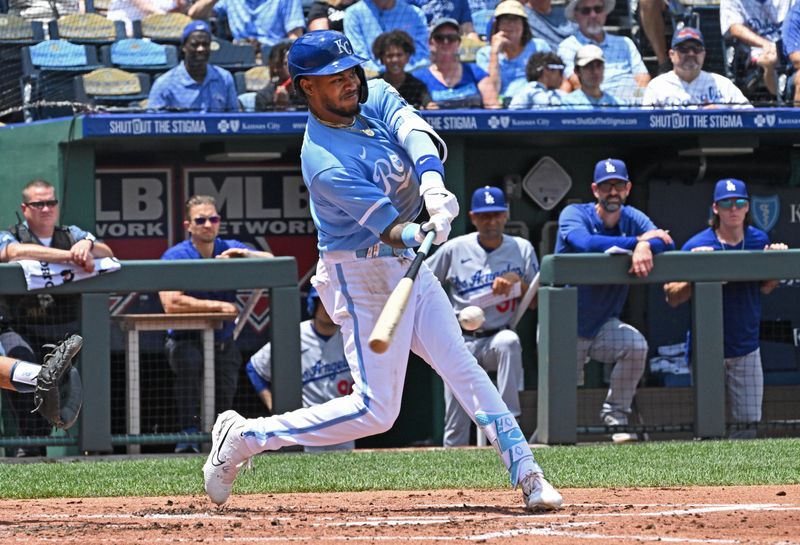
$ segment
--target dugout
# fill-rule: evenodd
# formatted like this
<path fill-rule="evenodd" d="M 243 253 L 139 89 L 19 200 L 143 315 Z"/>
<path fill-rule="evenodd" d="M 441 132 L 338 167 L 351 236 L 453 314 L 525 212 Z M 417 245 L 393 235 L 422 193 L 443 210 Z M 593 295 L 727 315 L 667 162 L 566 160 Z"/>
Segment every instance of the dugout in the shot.
<path fill-rule="evenodd" d="M 552 225 L 565 203 L 591 199 L 590 184 L 594 162 L 611 155 L 626 161 L 635 186 L 628 202 L 648 213 L 658 225 L 671 230 L 678 246 L 705 224 L 714 180 L 732 175 L 746 180 L 759 205 L 756 221 L 776 240 L 800 247 L 800 151 L 800 113 L 792 109 L 743 110 L 562 112 L 444 111 L 423 114 L 448 142 L 450 155 L 446 165 L 448 183 L 467 211 L 470 192 L 484 184 L 517 187 L 510 209 L 515 231 L 529 237 L 540 256 L 554 243 Z M 299 153 L 306 114 L 279 114 L 117 114 L 82 116 L 0 128 L 0 157 L 7 167 L 0 193 L 7 206 L 0 208 L 0 225 L 12 224 L 21 186 L 32 177 L 45 177 L 64 192 L 63 221 L 85 226 L 104 238 L 123 259 L 157 258 L 166 247 L 181 239 L 181 202 L 192 192 L 212 192 L 219 197 L 227 235 L 262 246 L 267 242 L 276 254 L 296 257 L 300 276 L 312 267 L 315 258 L 314 232 L 299 168 Z M 766 348 L 763 362 L 774 384 L 800 384 L 797 339 L 800 327 L 799 282 L 789 281 L 764 300 L 763 340 L 777 344 Z M 411 361 L 406 389 L 407 402 L 394 430 L 363 444 L 386 446 L 441 440 L 440 384 L 422 362 Z M 626 318 L 646 333 L 652 348 L 681 341 L 688 321 L 688 309 L 668 310 L 657 286 L 635 286 L 626 308 Z M 572 187 L 552 210 L 543 210 L 517 183 L 544 156 L 552 157 L 571 177 Z M 528 315 L 522 323 L 527 389 L 536 389 L 535 316 Z M 243 335 L 243 351 L 255 351 L 267 328 L 257 314 Z M 454 225 L 454 235 L 469 230 L 465 214 Z M 662 378 L 648 374 L 649 386 L 662 386 Z M 602 370 L 596 370 L 593 386 L 602 383 Z"/>

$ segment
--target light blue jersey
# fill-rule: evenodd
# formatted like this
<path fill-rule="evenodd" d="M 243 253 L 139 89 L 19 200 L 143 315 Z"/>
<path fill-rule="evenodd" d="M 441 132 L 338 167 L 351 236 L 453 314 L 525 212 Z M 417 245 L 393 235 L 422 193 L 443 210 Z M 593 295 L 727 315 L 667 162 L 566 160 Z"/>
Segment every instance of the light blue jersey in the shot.
<path fill-rule="evenodd" d="M 398 142 L 398 111 L 410 107 L 392 87 L 383 80 L 378 79 L 369 81 L 369 99 L 363 105 L 354 125 L 347 128 L 334 128 L 326 126 L 310 113 L 301 153 L 302 173 L 311 197 L 311 211 L 318 233 L 318 247 L 319 251 L 355 250 L 367 248 L 379 242 L 380 233 L 398 218 L 403 222 L 414 220 L 420 212 L 423 202 L 419 194 L 419 183 L 412 160 Z"/>

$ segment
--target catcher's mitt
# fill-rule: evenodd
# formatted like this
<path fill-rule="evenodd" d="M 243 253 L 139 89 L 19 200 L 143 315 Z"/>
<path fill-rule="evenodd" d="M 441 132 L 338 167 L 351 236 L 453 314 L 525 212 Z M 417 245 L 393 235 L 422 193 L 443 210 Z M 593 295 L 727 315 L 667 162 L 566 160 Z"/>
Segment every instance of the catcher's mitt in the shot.
<path fill-rule="evenodd" d="M 44 345 L 54 349 L 44 358 L 44 363 L 37 377 L 37 385 L 34 394 L 35 407 L 33 412 L 37 412 L 54 426 L 63 429 L 68 429 L 73 425 L 80 411 L 82 404 L 82 385 L 77 369 L 72 367 L 72 360 L 82 348 L 83 338 L 78 335 L 72 335 L 56 345 Z"/>

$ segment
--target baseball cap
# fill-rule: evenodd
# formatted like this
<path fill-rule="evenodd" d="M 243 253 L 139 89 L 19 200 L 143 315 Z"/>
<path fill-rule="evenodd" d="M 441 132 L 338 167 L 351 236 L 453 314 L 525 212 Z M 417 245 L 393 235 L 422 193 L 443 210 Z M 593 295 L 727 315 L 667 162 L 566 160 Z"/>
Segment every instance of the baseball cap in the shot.
<path fill-rule="evenodd" d="M 594 170 L 594 183 L 599 184 L 606 181 L 613 180 L 623 180 L 627 182 L 630 182 L 626 165 L 623 161 L 618 159 L 608 158 L 597 163 Z"/>
<path fill-rule="evenodd" d="M 185 26 L 182 33 L 181 43 L 185 43 L 191 33 L 196 32 L 204 32 L 211 36 L 212 34 L 211 29 L 209 25 L 206 21 L 202 20 L 194 20 Z"/>
<path fill-rule="evenodd" d="M 704 47 L 704 41 L 703 36 L 699 29 L 697 29 L 690 27 L 683 27 L 675 32 L 672 39 L 671 46 L 673 48 L 682 43 L 689 41 L 697 41 Z"/>
<path fill-rule="evenodd" d="M 583 67 L 594 61 L 598 60 L 604 63 L 605 61 L 602 49 L 594 44 L 587 44 L 578 49 L 576 54 L 574 63 L 576 66 Z"/>
<path fill-rule="evenodd" d="M 508 211 L 503 191 L 499 187 L 487 186 L 480 188 L 473 193 L 471 203 L 471 207 L 470 211 L 475 213 Z"/>
<path fill-rule="evenodd" d="M 719 180 L 716 184 L 714 195 L 714 202 L 716 202 L 730 198 L 745 198 L 749 200 L 749 196 L 747 191 L 745 182 L 741 180 L 732 178 Z"/>
<path fill-rule="evenodd" d="M 520 17 L 527 20 L 527 15 L 523 6 L 518 0 L 505 0 L 496 5 L 493 15 L 495 19 L 496 19 L 504 15 L 512 15 Z"/>
<path fill-rule="evenodd" d="M 453 26 L 458 30 L 460 29 L 460 25 L 456 19 L 447 17 L 444 17 L 434 20 L 430 26 L 429 31 L 431 35 L 437 30 L 441 27 L 445 25 L 449 25 Z"/>

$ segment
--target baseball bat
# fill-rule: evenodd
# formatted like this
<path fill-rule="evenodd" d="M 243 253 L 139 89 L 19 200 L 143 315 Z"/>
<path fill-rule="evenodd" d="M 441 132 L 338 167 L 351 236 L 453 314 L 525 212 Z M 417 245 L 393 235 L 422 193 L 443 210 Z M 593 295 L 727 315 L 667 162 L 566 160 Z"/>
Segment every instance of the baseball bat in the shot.
<path fill-rule="evenodd" d="M 368 340 L 369 347 L 374 352 L 380 354 L 384 353 L 390 345 L 397 325 L 401 320 L 408 302 L 416 277 L 422 262 L 430 251 L 436 233 L 432 229 L 426 235 L 405 275 L 391 293 L 385 304 Z"/>
<path fill-rule="evenodd" d="M 522 297 L 512 318 L 509 323 L 509 327 L 515 330 L 518 324 L 537 292 L 539 287 L 539 272 L 537 272 L 523 297 Z"/>

